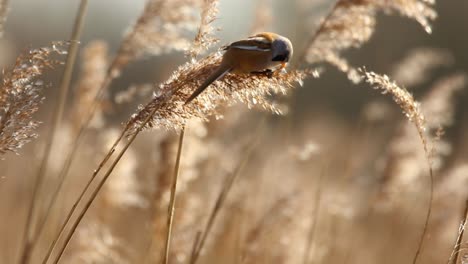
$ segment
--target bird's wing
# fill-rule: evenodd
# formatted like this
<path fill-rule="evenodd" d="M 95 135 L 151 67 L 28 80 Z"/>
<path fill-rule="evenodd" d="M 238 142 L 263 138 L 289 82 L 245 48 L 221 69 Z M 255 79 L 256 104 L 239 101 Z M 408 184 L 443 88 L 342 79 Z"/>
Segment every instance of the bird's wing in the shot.
<path fill-rule="evenodd" d="M 272 46 L 271 41 L 263 37 L 259 36 L 255 36 L 247 39 L 234 42 L 229 45 L 226 49 L 232 49 L 230 48 L 237 49 L 249 50 L 258 51 L 270 51 Z"/>

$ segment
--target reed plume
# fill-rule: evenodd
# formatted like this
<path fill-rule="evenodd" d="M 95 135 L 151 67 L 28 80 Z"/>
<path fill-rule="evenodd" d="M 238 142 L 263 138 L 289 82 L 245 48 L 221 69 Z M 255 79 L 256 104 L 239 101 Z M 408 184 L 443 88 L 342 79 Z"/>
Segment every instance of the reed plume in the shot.
<path fill-rule="evenodd" d="M 76 244 L 73 248 L 73 253 L 66 260 L 67 263 L 90 263 L 88 264 L 97 263 L 105 263 L 128 264 L 132 263 L 129 257 L 130 253 L 126 244 L 112 232 L 106 224 L 98 221 L 94 221 L 89 223 L 88 223 L 78 230 L 77 235 Z"/>
<path fill-rule="evenodd" d="M 86 46 L 83 51 L 82 56 L 81 75 L 75 89 L 75 95 L 73 103 L 72 122 L 75 131 L 78 131 L 81 125 L 85 122 L 87 113 L 92 106 L 101 86 L 106 78 L 107 70 L 109 62 L 108 53 L 108 48 L 106 43 L 102 41 L 93 41 Z M 104 121 L 103 119 L 102 112 L 104 106 L 101 102 L 101 106 L 97 108 L 90 125 L 92 127 L 100 127 Z"/>
<path fill-rule="evenodd" d="M 204 0 L 202 8 L 200 25 L 198 29 L 198 32 L 190 48 L 187 53 L 190 57 L 195 58 L 204 51 L 211 47 L 213 45 L 219 42 L 219 39 L 214 36 L 216 30 L 212 24 L 216 19 L 219 11 L 217 5 L 218 7 L 219 1 L 217 0 Z"/>
<path fill-rule="evenodd" d="M 110 73 L 113 77 L 119 75 L 122 68 L 129 63 L 147 54 L 156 55 L 176 50 L 177 51 L 187 50 L 191 44 L 190 38 L 192 33 L 196 30 L 199 18 L 194 10 L 200 9 L 203 5 L 203 0 L 148 0 L 143 11 L 133 26 L 128 31 L 125 35 L 114 61 Z"/>
<path fill-rule="evenodd" d="M 25 54 L 20 55 L 16 60 L 15 64 L 12 69 L 5 72 L 4 74 L 2 90 L 0 88 L 0 154 L 11 152 L 18 154 L 19 149 L 38 136 L 35 131 L 41 122 L 34 120 L 34 115 L 38 110 L 43 100 L 42 91 L 44 87 L 44 83 L 40 78 L 46 70 L 51 69 L 62 62 L 54 58 L 54 55 L 62 55 L 67 53 L 62 49 L 65 43 L 56 43 L 51 46 L 32 50 Z"/>
<path fill-rule="evenodd" d="M 217 108 L 221 105 L 232 105 L 237 102 L 245 103 L 249 108 L 255 107 L 267 110 L 277 114 L 282 114 L 279 106 L 270 100 L 269 96 L 273 94 L 285 94 L 294 87 L 294 83 L 301 83 L 310 72 L 294 70 L 287 73 L 276 74 L 271 78 L 261 74 L 227 74 L 223 79 L 211 84 L 209 88 L 195 100 L 189 104 L 184 103 L 194 90 L 218 67 L 222 56 L 218 51 L 202 59 L 186 63 L 174 72 L 168 81 L 160 85 L 158 90 L 154 93 L 153 98 L 147 105 L 141 106 L 138 113 L 132 117 L 128 124 L 131 132 L 135 130 L 148 116 L 153 110 L 158 109 L 145 127 L 147 128 L 156 127 L 170 129 L 179 129 L 190 119 L 194 118 L 207 121 L 208 116 L 219 115 Z"/>
<path fill-rule="evenodd" d="M 438 16 L 432 6 L 436 3 L 432 0 L 399 0 L 395 1 L 379 0 L 339 0 L 334 6 L 331 12 L 322 22 L 317 32 L 307 44 L 304 56 L 305 61 L 311 64 L 322 62 L 326 62 L 337 67 L 341 71 L 347 73 L 349 79 L 355 82 L 359 82 L 361 77 L 357 70 L 349 64 L 347 60 L 341 56 L 343 52 L 352 48 L 359 48 L 370 39 L 375 30 L 377 12 L 394 13 L 396 12 L 415 20 L 421 24 L 428 33 L 431 33 L 430 22 Z"/>
<path fill-rule="evenodd" d="M 455 103 L 456 96 L 466 85 L 466 76 L 460 73 L 456 73 L 441 79 L 435 83 L 426 96 L 422 99 L 419 112 L 430 118 L 424 121 L 424 133 L 430 142 L 426 143 L 433 145 L 430 155 L 431 161 L 434 169 L 440 168 L 443 164 L 443 157 L 450 153 L 450 145 L 441 140 L 434 140 L 438 137 L 442 137 L 442 129 L 452 125 L 454 118 Z M 398 132 L 390 144 L 386 167 L 384 175 L 386 183 L 384 191 L 392 201 L 400 197 L 403 190 L 414 190 L 417 185 L 417 181 L 424 172 L 423 168 L 427 158 L 425 154 L 415 142 L 419 136 L 413 131 L 411 123 L 403 122 L 400 127 Z"/>

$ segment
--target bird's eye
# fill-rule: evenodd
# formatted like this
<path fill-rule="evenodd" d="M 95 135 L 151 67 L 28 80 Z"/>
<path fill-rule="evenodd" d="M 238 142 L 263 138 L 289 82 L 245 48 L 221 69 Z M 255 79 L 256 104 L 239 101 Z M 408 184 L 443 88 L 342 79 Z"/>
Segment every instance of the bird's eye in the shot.
<path fill-rule="evenodd" d="M 280 62 L 286 61 L 287 57 L 288 56 L 282 55 L 278 55 L 276 56 L 271 60 L 274 61 L 282 61 Z"/>

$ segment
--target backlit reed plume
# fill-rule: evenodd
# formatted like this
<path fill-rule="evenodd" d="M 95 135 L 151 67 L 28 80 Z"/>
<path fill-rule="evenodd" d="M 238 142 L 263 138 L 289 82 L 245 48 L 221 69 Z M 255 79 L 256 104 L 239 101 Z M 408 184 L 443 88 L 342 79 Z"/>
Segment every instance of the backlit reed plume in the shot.
<path fill-rule="evenodd" d="M 363 75 L 365 81 L 371 85 L 376 89 L 381 90 L 382 94 L 390 94 L 395 102 L 399 105 L 403 112 L 409 120 L 412 123 L 416 126 L 419 136 L 420 136 L 427 154 L 429 155 L 430 150 L 429 149 L 428 140 L 426 136 L 426 120 L 421 110 L 420 103 L 416 101 L 410 93 L 405 89 L 399 86 L 386 75 L 381 75 L 374 72 L 368 71 L 362 68 L 360 71 Z"/>
<path fill-rule="evenodd" d="M 218 12 L 218 0 L 204 0 L 201 15 L 201 19 L 197 34 L 190 48 L 187 53 L 193 58 L 197 57 L 200 54 L 219 41 L 219 38 L 214 37 L 215 29 L 212 24 L 216 20 Z"/>
<path fill-rule="evenodd" d="M 130 208 L 142 208 L 144 209 L 149 207 L 148 201 L 144 195 L 146 188 L 143 183 L 144 179 L 137 174 L 137 170 L 139 162 L 138 157 L 133 148 L 130 148 L 127 152 L 126 158 L 121 161 L 114 171 L 114 177 L 110 179 L 103 189 L 103 196 L 108 205 L 121 209 Z M 116 129 L 108 129 L 103 136 L 107 142 L 106 149 L 113 143 L 111 141 L 118 135 L 119 131 Z"/>
<path fill-rule="evenodd" d="M 440 49 L 430 48 L 417 48 L 410 51 L 406 57 L 394 66 L 391 74 L 389 75 L 400 84 L 408 88 L 412 88 L 425 82 L 430 76 L 431 72 L 441 66 L 451 66 L 454 62 L 454 58 L 448 51 Z"/>
<path fill-rule="evenodd" d="M 342 52 L 351 48 L 359 48 L 370 39 L 375 29 L 376 21 L 376 16 L 379 10 L 388 13 L 392 13 L 396 12 L 413 19 L 419 22 L 429 34 L 431 30 L 429 22 L 436 18 L 436 12 L 432 7 L 435 1 L 417 0 L 399 0 L 395 1 L 379 0 L 339 0 L 335 5 L 330 13 L 321 24 L 316 34 L 307 45 L 307 49 L 305 53 L 305 60 L 309 63 L 327 62 L 335 66 L 340 70 L 348 74 L 349 79 L 355 82 L 360 82 L 360 76 L 354 67 L 350 66 L 346 59 L 341 56 Z"/>
<path fill-rule="evenodd" d="M 43 100 L 42 91 L 44 84 L 39 78 L 45 70 L 50 69 L 62 62 L 53 58 L 53 55 L 58 54 L 62 55 L 67 53 L 61 49 L 64 43 L 56 43 L 51 46 L 32 50 L 28 54 L 23 54 L 18 57 L 14 66 L 11 70 L 7 70 L 4 74 L 3 85 L 0 91 L 0 154 L 4 154 L 9 151 L 16 153 L 26 143 L 37 137 L 36 130 L 40 122 L 33 119 L 34 114 L 38 111 L 39 107 Z"/>
<path fill-rule="evenodd" d="M 157 55 L 175 50 L 185 50 L 190 46 L 192 37 L 197 28 L 199 18 L 196 11 L 203 6 L 203 0 L 148 0 L 144 9 L 134 25 L 126 34 L 120 48 L 114 63 L 114 67 L 111 71 L 111 75 L 115 76 L 119 74 L 121 69 L 130 62 L 146 54 Z"/>
<path fill-rule="evenodd" d="M 440 135 L 442 130 L 438 129 L 436 135 L 431 135 L 431 129 L 434 125 L 433 121 L 427 122 L 420 105 L 407 90 L 399 86 L 385 75 L 380 75 L 373 72 L 368 72 L 364 69 L 360 69 L 366 82 L 370 84 L 374 87 L 392 95 L 394 100 L 400 107 L 409 120 L 416 128 L 417 136 L 414 135 L 414 129 L 409 125 L 404 125 L 402 131 L 402 136 L 398 138 L 398 146 L 393 157 L 397 164 L 389 164 L 390 174 L 394 173 L 396 168 L 397 180 L 385 186 L 385 194 L 393 192 L 398 195 L 391 195 L 390 201 L 398 201 L 394 204 L 404 205 L 404 194 L 412 194 L 412 191 L 426 189 L 422 186 L 427 186 L 428 190 L 428 207 L 426 214 L 422 232 L 419 240 L 417 249 L 413 258 L 413 264 L 418 262 L 429 226 L 429 222 L 432 212 L 434 188 L 434 160 L 437 148 L 433 146 L 435 141 Z M 449 94 L 442 97 L 450 102 L 441 103 L 437 98 L 434 103 L 427 103 L 428 107 L 432 107 L 435 109 L 425 109 L 432 116 L 442 116 L 446 110 L 453 113 L 453 105 L 450 101 L 454 94 Z M 419 180 L 421 175 L 425 175 L 429 177 L 429 185 L 420 184 Z M 418 138 L 422 143 L 424 152 L 419 151 L 421 148 L 414 145 Z M 464 85 L 464 80 L 460 81 L 450 82 L 445 81 L 444 84 L 460 84 Z M 458 87 L 449 89 L 453 92 L 461 88 Z M 401 169 L 401 165 L 406 165 L 403 171 Z M 433 100 L 430 97 L 422 101 Z M 428 169 L 423 169 L 427 163 Z M 397 188 L 401 187 L 401 183 L 404 183 L 403 188 Z M 399 186 L 395 188 L 395 182 Z M 448 106 L 451 109 L 444 109 Z"/>
<path fill-rule="evenodd" d="M 168 81 L 160 85 L 159 90 L 155 92 L 152 100 L 147 105 L 140 107 L 139 111 L 129 122 L 131 132 L 153 111 L 157 110 L 146 127 L 156 127 L 170 129 L 180 129 L 188 120 L 193 118 L 205 120 L 211 115 L 218 114 L 217 107 L 221 105 L 232 105 L 237 102 L 242 102 L 250 108 L 257 107 L 279 114 L 281 110 L 275 103 L 270 100 L 269 96 L 273 94 L 285 94 L 294 87 L 295 83 L 301 83 L 308 73 L 304 71 L 291 71 L 287 73 L 278 73 L 271 78 L 261 74 L 227 74 L 223 79 L 213 83 L 210 87 L 195 100 L 189 104 L 184 104 L 185 101 L 198 86 L 218 67 L 222 56 L 218 51 L 201 60 L 188 62 L 175 71 Z"/>
<path fill-rule="evenodd" d="M 100 88 L 106 77 L 107 69 L 109 61 L 107 51 L 108 48 L 106 43 L 101 41 L 95 41 L 88 44 L 84 49 L 82 54 L 81 75 L 75 89 L 75 93 L 72 117 L 75 128 L 75 131 L 77 131 L 86 118 L 86 114 L 92 106 Z M 102 111 L 96 111 L 91 126 L 98 127 L 103 122 L 102 117 Z M 99 106 L 97 110 L 102 109 L 103 108 Z"/>
<path fill-rule="evenodd" d="M 384 190 L 391 200 L 397 198 L 403 190 L 415 190 L 419 177 L 425 173 L 424 165 L 427 157 L 420 147 L 417 141 L 418 136 L 411 124 L 404 122 L 401 126 L 397 134 L 390 144 L 386 169 L 384 173 L 384 179 L 388 182 L 385 186 Z M 459 91 L 466 86 L 466 76 L 462 74 L 454 74 L 440 80 L 434 84 L 430 91 L 422 100 L 420 112 L 430 118 L 424 122 L 424 129 L 424 134 L 434 137 L 441 136 L 441 128 L 446 127 L 451 125 L 454 119 L 454 112 L 456 104 L 455 99 Z M 435 147 L 430 154 L 434 169 L 441 168 L 444 156 L 450 154 L 450 146 L 439 140 L 429 143 L 434 144 Z M 397 196 L 392 195 L 393 193 Z"/>
<path fill-rule="evenodd" d="M 125 245 L 125 242 L 116 237 L 106 224 L 98 221 L 91 221 L 78 230 L 77 235 L 76 242 L 71 251 L 73 254 L 67 256 L 66 263 L 86 264 L 99 263 L 105 263 L 128 264 L 132 262 L 129 259 L 128 245 Z"/>

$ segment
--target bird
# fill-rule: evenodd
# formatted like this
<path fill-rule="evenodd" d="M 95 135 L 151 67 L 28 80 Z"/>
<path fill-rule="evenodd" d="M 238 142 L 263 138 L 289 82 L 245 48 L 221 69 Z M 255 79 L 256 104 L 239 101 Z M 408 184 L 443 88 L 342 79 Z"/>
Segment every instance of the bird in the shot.
<path fill-rule="evenodd" d="M 236 41 L 224 47 L 224 53 L 220 64 L 216 70 L 195 90 L 185 102 L 186 105 L 192 101 L 214 82 L 224 77 L 227 73 L 246 74 L 265 74 L 271 77 L 273 73 L 286 67 L 293 54 L 293 47 L 291 41 L 287 38 L 278 34 L 270 32 L 262 32 L 242 40 Z"/>

